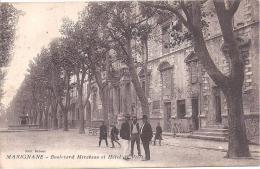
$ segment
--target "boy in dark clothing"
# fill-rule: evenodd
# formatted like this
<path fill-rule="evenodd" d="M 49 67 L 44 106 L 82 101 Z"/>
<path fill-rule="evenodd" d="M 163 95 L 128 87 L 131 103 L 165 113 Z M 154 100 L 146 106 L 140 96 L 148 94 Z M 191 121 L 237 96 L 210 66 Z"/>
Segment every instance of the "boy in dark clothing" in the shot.
<path fill-rule="evenodd" d="M 140 135 L 143 145 L 143 146 L 145 153 L 145 159 L 143 159 L 143 161 L 147 161 L 150 160 L 150 151 L 149 144 L 152 139 L 153 135 L 152 129 L 150 123 L 149 124 L 147 115 L 143 115 L 142 121 L 143 119 L 143 124 L 140 130 Z"/>
<path fill-rule="evenodd" d="M 112 124 L 111 134 L 110 132 L 112 147 L 110 148 L 115 148 L 114 143 L 115 141 L 121 148 L 121 144 L 118 142 L 119 138 L 118 137 L 119 131 L 114 124 L 113 126 Z"/>
<path fill-rule="evenodd" d="M 159 141 L 159 145 L 161 146 L 162 134 L 162 129 L 160 125 L 160 123 L 158 123 L 156 129 L 156 133 L 154 139 L 154 145 L 156 145 L 156 139 L 160 140 Z"/>
<path fill-rule="evenodd" d="M 130 127 L 131 127 L 130 124 L 130 116 L 131 115 L 127 114 L 125 116 L 125 122 L 122 123 L 120 131 L 121 142 L 123 150 L 123 159 L 127 160 L 130 159 L 129 156 L 129 147 L 131 138 Z"/>
<path fill-rule="evenodd" d="M 101 141 L 104 140 L 106 141 L 106 145 L 108 148 L 107 134 L 107 128 L 104 122 L 102 122 L 102 125 L 100 127 L 100 131 L 99 144 L 99 148 L 101 145 Z"/>

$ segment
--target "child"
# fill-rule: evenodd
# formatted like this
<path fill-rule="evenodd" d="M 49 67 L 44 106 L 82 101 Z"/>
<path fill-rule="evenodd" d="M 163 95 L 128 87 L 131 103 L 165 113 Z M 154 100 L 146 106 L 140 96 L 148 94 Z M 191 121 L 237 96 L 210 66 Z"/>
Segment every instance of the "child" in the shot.
<path fill-rule="evenodd" d="M 160 123 L 158 123 L 156 129 L 156 133 L 154 139 L 154 145 L 156 145 L 156 139 L 160 140 L 159 141 L 159 145 L 161 146 L 162 134 L 162 129 L 160 125 Z"/>
<path fill-rule="evenodd" d="M 115 125 L 112 125 L 111 134 L 110 132 L 112 147 L 110 148 L 115 148 L 114 143 L 115 141 L 121 148 L 121 144 L 117 141 L 119 140 L 118 136 L 119 132 Z"/>

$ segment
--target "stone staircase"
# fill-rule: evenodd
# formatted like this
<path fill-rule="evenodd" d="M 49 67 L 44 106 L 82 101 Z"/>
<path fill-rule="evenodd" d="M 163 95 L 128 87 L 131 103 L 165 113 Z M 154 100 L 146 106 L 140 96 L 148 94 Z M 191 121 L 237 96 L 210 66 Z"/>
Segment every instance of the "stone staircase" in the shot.
<path fill-rule="evenodd" d="M 223 141 L 228 141 L 228 129 L 225 129 L 223 125 L 208 125 L 208 126 L 204 128 L 200 128 L 199 130 L 195 131 L 191 134 L 190 133 L 189 138 L 203 139 L 206 140 Z"/>

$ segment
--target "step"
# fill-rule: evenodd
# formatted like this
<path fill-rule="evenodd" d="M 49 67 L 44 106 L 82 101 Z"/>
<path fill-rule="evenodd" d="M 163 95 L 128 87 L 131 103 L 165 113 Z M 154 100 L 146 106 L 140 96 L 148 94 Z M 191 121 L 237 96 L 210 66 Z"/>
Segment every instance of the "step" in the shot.
<path fill-rule="evenodd" d="M 26 131 L 48 131 L 48 129 L 25 129 L 27 130 L 23 130 Z"/>
<path fill-rule="evenodd" d="M 207 127 L 208 128 L 202 128 L 198 129 L 201 131 L 210 132 L 228 132 L 228 129 L 215 128 L 211 128 Z"/>
<path fill-rule="evenodd" d="M 207 140 L 220 141 L 224 141 L 222 142 L 227 141 L 227 138 L 218 136 L 211 136 L 201 135 L 193 134 L 188 137 L 190 138 L 202 139 Z"/>
<path fill-rule="evenodd" d="M 11 130 L 5 129 L 7 130 L 0 130 L 0 134 L 2 131 L 2 133 L 15 132 L 23 132 L 25 130 Z"/>
<path fill-rule="evenodd" d="M 225 129 L 225 126 L 224 125 L 214 124 L 210 124 L 212 125 L 207 125 L 207 128 L 211 128 L 220 129 Z"/>
<path fill-rule="evenodd" d="M 17 128 L 13 127 L 9 127 L 8 130 L 24 130 L 29 128 L 24 127 L 22 128 L 23 127 Z"/>
<path fill-rule="evenodd" d="M 33 131 L 48 131 L 48 129 L 38 129 L 34 128 L 36 129 L 32 128 L 30 129 L 26 128 L 28 129 L 10 129 L 0 130 L 0 132 L 19 132 L 30 131 L 28 132 Z"/>
<path fill-rule="evenodd" d="M 173 133 L 169 132 L 163 132 L 162 135 L 167 136 L 173 136 Z M 155 136 L 155 131 L 154 134 Z"/>
<path fill-rule="evenodd" d="M 214 132 L 200 131 L 196 131 L 192 133 L 198 135 L 214 136 L 219 136 L 224 137 L 228 136 L 228 133 L 226 132 Z"/>

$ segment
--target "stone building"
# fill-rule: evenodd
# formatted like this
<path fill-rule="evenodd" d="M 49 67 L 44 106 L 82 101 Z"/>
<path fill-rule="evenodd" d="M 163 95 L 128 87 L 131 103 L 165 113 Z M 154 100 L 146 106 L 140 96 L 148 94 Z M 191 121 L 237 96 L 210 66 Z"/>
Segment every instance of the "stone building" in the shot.
<path fill-rule="evenodd" d="M 186 30 L 175 18 L 164 18 L 152 34 L 149 44 L 148 73 L 148 98 L 150 110 L 150 121 L 154 130 L 157 122 L 161 123 L 164 132 L 178 132 L 183 133 L 208 127 L 221 126 L 224 128 L 228 128 L 227 117 L 227 107 L 226 100 L 222 92 L 219 88 L 209 77 L 201 65 L 193 51 L 193 48 L 189 39 L 184 40 L 179 44 L 174 44 L 174 36 L 171 36 L 174 31 L 168 32 L 169 28 L 185 34 Z M 245 59 L 245 79 L 243 89 L 243 99 L 245 119 L 248 139 L 258 143 L 259 131 L 259 42 L 259 24 L 258 1 L 242 0 L 238 10 L 235 15 L 234 20 L 234 26 L 235 32 L 241 53 Z M 109 94 L 109 118 L 112 123 L 121 123 L 124 113 L 134 114 L 141 118 L 141 107 L 130 79 L 128 72 L 127 67 L 122 64 L 115 62 L 113 76 L 108 84 Z M 223 45 L 223 40 L 216 15 L 209 14 L 205 20 L 209 22 L 209 26 L 205 32 L 206 43 L 211 56 L 218 68 L 225 74 L 229 75 L 229 63 Z M 103 119 L 102 112 L 102 108 L 99 96 L 97 85 L 93 83 L 91 97 L 91 125 L 98 124 Z M 138 76 L 145 91 L 145 79 L 144 70 L 138 66 Z M 205 10 L 212 10 L 212 5 L 209 1 L 209 7 Z"/>

